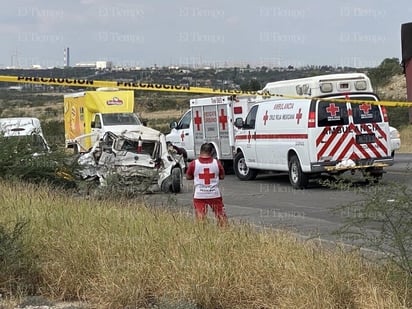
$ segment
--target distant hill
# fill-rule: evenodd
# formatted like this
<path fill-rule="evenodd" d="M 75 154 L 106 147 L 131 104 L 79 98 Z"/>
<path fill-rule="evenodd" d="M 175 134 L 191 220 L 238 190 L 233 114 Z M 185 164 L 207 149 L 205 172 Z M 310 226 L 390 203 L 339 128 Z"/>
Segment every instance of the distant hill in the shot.
<path fill-rule="evenodd" d="M 401 75 L 396 75 L 391 77 L 388 83 L 387 82 L 384 86 L 378 87 L 377 86 L 375 90 L 381 99 L 384 100 L 405 101 L 407 100 L 406 81 L 405 77 L 402 73 Z"/>

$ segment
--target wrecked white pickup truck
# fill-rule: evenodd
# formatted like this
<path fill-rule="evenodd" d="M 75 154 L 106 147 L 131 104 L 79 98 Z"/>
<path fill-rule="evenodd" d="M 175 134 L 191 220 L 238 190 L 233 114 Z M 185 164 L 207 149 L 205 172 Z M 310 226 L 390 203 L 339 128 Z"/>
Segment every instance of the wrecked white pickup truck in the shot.
<path fill-rule="evenodd" d="M 180 193 L 183 181 L 183 172 L 185 168 L 185 157 L 166 143 L 164 134 L 156 130 L 143 126 L 137 131 L 126 131 L 118 135 L 111 132 L 106 132 L 100 140 L 96 142 L 89 151 L 81 154 L 77 160 L 78 168 L 78 176 L 85 180 L 93 179 L 98 180 L 101 187 L 115 185 L 121 188 L 127 187 L 138 192 L 150 193 L 159 192 L 167 192 Z"/>
<path fill-rule="evenodd" d="M 0 136 L 9 142 L 7 146 L 13 146 L 15 152 L 27 152 L 35 157 L 50 151 L 50 148 L 44 137 L 39 119 L 32 117 L 14 117 L 12 118 L 0 118 Z"/>

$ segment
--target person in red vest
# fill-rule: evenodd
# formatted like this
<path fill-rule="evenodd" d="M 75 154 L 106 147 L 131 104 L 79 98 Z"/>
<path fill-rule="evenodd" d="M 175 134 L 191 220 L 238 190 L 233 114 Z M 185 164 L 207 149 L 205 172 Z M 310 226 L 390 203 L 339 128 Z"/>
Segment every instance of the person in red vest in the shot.
<path fill-rule="evenodd" d="M 214 149 L 213 145 L 210 143 L 205 143 L 201 145 L 199 157 L 195 160 L 191 161 L 186 172 L 186 178 L 189 180 L 194 180 L 194 196 L 193 201 L 196 217 L 199 220 L 204 220 L 209 206 L 211 207 L 220 226 L 224 226 L 227 225 L 227 216 L 225 212 L 222 196 L 219 187 L 219 180 L 224 179 L 225 175 L 224 169 L 220 161 L 213 157 Z"/>

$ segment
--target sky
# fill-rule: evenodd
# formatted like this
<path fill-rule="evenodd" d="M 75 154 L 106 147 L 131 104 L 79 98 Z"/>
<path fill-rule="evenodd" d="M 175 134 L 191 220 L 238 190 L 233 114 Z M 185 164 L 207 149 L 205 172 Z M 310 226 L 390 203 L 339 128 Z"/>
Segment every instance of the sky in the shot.
<path fill-rule="evenodd" d="M 401 58 L 401 25 L 412 21 L 412 0 L 362 0 L 290 0 L 286 1 L 272 0 L 237 1 L 231 0 L 177 0 L 173 1 L 159 0 L 15 0 L 0 2 L 0 67 L 29 67 L 36 64 L 45 67 L 62 67 L 64 63 L 64 50 L 68 47 L 70 51 L 70 65 L 100 61 L 111 61 L 115 66 L 138 67 L 167 66 L 190 67 L 221 66 L 262 66 L 275 67 L 317 65 L 364 67 L 375 67 L 386 58 Z"/>

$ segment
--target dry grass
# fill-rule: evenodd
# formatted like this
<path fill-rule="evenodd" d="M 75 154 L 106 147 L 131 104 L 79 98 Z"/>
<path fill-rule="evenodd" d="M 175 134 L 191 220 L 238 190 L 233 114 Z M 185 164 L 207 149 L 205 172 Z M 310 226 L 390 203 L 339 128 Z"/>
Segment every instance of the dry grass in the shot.
<path fill-rule="evenodd" d="M 266 231 L 259 233 L 244 225 L 234 225 L 222 230 L 211 224 L 197 224 L 186 215 L 166 212 L 159 209 L 148 209 L 131 200 L 88 200 L 81 197 L 66 196 L 45 188 L 15 184 L 0 183 L 1 218 L 0 224 L 6 225 L 22 218 L 30 219 L 30 229 L 26 240 L 33 246 L 39 259 L 41 271 L 40 291 L 42 295 L 58 300 L 66 299 L 87 301 L 102 308 L 133 308 L 148 307 L 149 303 L 165 299 L 169 302 L 196 304 L 202 308 L 405 308 L 409 294 L 408 286 L 400 279 L 396 282 L 390 279 L 392 272 L 388 266 L 368 264 L 355 254 L 349 254 L 342 251 L 328 252 L 315 243 L 302 243 L 286 233 L 277 233 Z"/>
<path fill-rule="evenodd" d="M 155 120 L 166 119 L 174 119 L 179 120 L 180 118 L 187 110 L 178 110 L 172 109 L 174 110 L 166 110 L 162 111 L 148 112 L 142 111 L 138 113 L 139 117 L 143 119 Z"/>
<path fill-rule="evenodd" d="M 401 128 L 400 130 L 401 142 L 401 147 L 399 151 L 399 152 L 406 153 L 412 153 L 412 125 L 411 125 Z"/>

